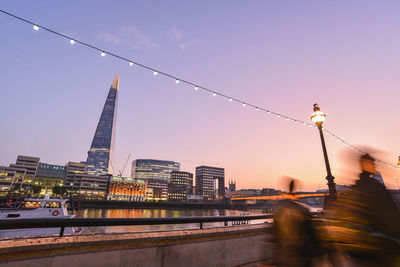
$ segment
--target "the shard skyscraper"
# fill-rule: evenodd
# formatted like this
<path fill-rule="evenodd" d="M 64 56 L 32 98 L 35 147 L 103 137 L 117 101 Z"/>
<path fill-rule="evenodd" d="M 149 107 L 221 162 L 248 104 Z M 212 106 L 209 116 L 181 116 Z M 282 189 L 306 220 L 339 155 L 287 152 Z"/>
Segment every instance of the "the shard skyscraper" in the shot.
<path fill-rule="evenodd" d="M 114 79 L 105 102 L 90 149 L 88 152 L 86 171 L 90 174 L 101 175 L 113 173 L 113 165 L 114 143 L 116 119 L 116 114 L 119 84 L 119 75 L 115 75 Z"/>

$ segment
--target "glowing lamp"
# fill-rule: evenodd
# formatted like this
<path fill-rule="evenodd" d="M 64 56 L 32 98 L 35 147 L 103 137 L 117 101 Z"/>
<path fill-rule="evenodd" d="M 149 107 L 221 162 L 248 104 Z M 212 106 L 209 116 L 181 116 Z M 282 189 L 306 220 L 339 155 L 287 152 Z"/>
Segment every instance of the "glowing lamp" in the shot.
<path fill-rule="evenodd" d="M 39 30 L 39 26 L 38 25 L 34 25 L 33 28 L 36 32 L 37 31 Z"/>
<path fill-rule="evenodd" d="M 70 42 L 70 44 L 75 44 L 75 40 L 71 39 Z"/>
<path fill-rule="evenodd" d="M 318 105 L 319 104 L 314 104 L 314 111 L 311 116 L 311 120 L 316 124 L 318 125 L 322 125 L 322 124 L 326 118 L 326 116 L 320 109 Z"/>

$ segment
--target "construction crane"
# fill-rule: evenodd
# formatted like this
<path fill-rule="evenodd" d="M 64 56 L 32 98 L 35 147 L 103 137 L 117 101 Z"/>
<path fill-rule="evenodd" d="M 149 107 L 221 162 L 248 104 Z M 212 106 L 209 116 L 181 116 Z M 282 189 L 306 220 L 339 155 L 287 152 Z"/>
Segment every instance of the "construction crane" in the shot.
<path fill-rule="evenodd" d="M 121 177 L 122 177 L 122 173 L 123 173 L 129 160 L 131 156 L 131 153 L 130 153 L 126 160 L 126 161 L 121 171 L 120 169 L 118 172 L 118 176 Z"/>

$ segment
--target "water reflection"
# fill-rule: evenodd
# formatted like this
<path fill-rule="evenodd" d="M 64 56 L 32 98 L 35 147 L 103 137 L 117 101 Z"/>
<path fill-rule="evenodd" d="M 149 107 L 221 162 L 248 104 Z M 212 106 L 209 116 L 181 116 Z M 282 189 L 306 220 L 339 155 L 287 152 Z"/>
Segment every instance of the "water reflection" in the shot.
<path fill-rule="evenodd" d="M 204 216 L 225 216 L 248 215 L 258 214 L 262 213 L 261 210 L 247 211 L 246 212 L 238 210 L 220 209 L 183 209 L 179 210 L 171 209 L 96 209 L 88 208 L 77 211 L 76 217 L 83 218 L 152 218 L 175 217 Z M 127 226 L 88 227 L 85 232 L 90 233 L 119 233 L 134 232 L 157 231 L 188 229 L 198 229 L 200 224 L 182 224 L 174 225 L 149 225 Z M 205 223 L 202 227 L 207 228 L 220 227 L 224 226 L 224 222 L 216 222 L 214 223 Z"/>

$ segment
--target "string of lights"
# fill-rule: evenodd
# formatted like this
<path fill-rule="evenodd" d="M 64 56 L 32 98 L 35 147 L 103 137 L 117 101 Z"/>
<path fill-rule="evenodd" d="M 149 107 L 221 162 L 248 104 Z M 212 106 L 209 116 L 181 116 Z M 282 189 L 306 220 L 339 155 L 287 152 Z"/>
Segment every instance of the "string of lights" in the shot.
<path fill-rule="evenodd" d="M 43 30 L 68 40 L 71 45 L 79 44 L 99 52 L 102 57 L 108 55 L 123 61 L 127 62 L 129 66 L 137 66 L 143 68 L 152 72 L 154 76 L 161 75 L 175 80 L 176 84 L 182 83 L 190 86 L 194 88 L 194 90 L 202 90 L 212 94 L 212 96 L 219 96 L 224 98 L 228 101 L 238 103 L 245 107 L 247 106 L 266 113 L 295 123 L 313 128 L 318 128 L 315 124 L 296 119 L 253 104 L 247 102 L 227 95 L 217 91 L 200 85 L 200 84 L 183 79 L 176 76 L 143 64 L 136 61 L 105 50 L 93 45 L 66 35 L 59 32 L 43 26 L 20 17 L 0 9 L 0 12 L 21 21 L 31 25 L 35 31 Z M 358 152 L 365 154 L 367 153 L 339 137 L 330 131 L 323 127 L 322 129 L 328 134 Z M 399 167 L 378 159 L 376 161 L 393 168 L 400 169 Z"/>

